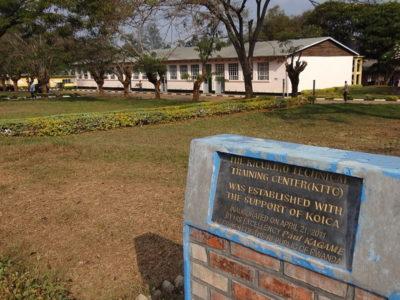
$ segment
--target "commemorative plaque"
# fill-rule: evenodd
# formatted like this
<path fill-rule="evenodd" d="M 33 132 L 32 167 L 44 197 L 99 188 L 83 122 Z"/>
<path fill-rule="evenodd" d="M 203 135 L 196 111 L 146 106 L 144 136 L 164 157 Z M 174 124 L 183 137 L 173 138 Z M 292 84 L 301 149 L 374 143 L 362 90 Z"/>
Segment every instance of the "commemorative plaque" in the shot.
<path fill-rule="evenodd" d="M 362 179 L 345 175 L 292 165 L 228 154 L 219 153 L 220 163 L 212 217 L 212 221 L 222 225 L 245 233 L 266 241 L 277 244 L 347 269 L 351 269 L 355 237 L 358 219 L 362 186 Z"/>

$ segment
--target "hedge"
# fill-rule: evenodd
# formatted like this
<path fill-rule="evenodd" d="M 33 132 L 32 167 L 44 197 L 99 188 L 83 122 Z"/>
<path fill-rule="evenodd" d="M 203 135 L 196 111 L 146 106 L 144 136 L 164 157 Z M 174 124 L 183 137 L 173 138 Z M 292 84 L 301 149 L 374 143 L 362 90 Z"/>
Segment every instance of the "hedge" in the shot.
<path fill-rule="evenodd" d="M 139 126 L 149 124 L 163 123 L 215 115 L 220 115 L 246 111 L 283 107 L 287 105 L 287 100 L 281 99 L 254 99 L 252 100 L 246 100 L 223 102 L 209 102 L 197 103 L 185 106 L 175 106 L 159 108 L 146 109 L 134 111 L 121 111 L 101 113 L 84 113 L 52 116 L 0 121 L 0 135 L 17 136 L 60 136 L 98 130 L 107 130 L 117 128 Z"/>

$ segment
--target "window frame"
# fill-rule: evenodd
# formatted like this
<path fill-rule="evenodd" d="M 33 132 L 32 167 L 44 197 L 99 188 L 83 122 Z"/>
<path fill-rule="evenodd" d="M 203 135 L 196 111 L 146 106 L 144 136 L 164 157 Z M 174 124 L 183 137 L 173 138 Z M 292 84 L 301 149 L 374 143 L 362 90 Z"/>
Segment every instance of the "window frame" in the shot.
<path fill-rule="evenodd" d="M 198 75 L 199 77 L 200 73 L 200 65 L 198 64 L 192 64 L 190 67 L 191 76 L 193 80 L 196 80 L 197 78 Z M 197 74 L 195 74 L 194 75 L 193 70 L 197 70 L 196 71 Z"/>
<path fill-rule="evenodd" d="M 257 65 L 257 79 L 260 81 L 269 81 L 269 62 L 258 62 Z M 261 68 L 259 68 L 263 65 L 267 66 L 265 70 L 261 70 Z M 265 72 L 265 74 L 262 74 L 262 72 Z"/>
<path fill-rule="evenodd" d="M 177 65 L 169 65 L 168 67 L 169 79 L 172 80 L 177 80 L 178 78 L 178 70 Z M 174 72 L 171 72 L 172 69 L 175 69 Z"/>
<path fill-rule="evenodd" d="M 240 77 L 239 76 L 239 64 L 237 63 L 229 63 L 228 66 L 228 77 L 230 81 L 239 81 Z M 235 70 L 231 68 L 235 67 L 236 68 L 236 72 L 234 73 Z"/>
<path fill-rule="evenodd" d="M 179 79 L 181 80 L 185 80 L 187 79 L 183 79 L 182 76 L 184 74 L 189 74 L 189 70 L 188 65 L 179 65 Z M 185 67 L 186 69 L 186 71 L 184 72 L 182 72 L 182 68 Z"/>

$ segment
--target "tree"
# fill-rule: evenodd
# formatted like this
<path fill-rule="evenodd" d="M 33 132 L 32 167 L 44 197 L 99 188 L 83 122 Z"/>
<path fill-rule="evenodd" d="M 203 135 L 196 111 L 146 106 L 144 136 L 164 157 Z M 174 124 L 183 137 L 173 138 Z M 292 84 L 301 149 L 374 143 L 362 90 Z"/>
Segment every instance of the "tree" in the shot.
<path fill-rule="evenodd" d="M 359 33 L 357 23 L 359 13 L 360 15 L 360 10 L 364 7 L 356 4 L 334 1 L 328 1 L 317 6 L 307 17 L 306 23 L 321 28 L 322 34 L 326 36 L 329 36 L 354 49 L 357 49 L 359 44 L 356 37 Z"/>
<path fill-rule="evenodd" d="M 277 40 L 282 41 L 291 39 L 306 38 L 321 36 L 321 30 L 318 26 L 306 24 L 306 20 L 310 12 L 306 12 L 301 15 L 297 16 L 288 16 L 279 6 L 275 6 L 268 10 L 262 30 L 260 34 L 260 40 L 268 40 L 266 41 Z"/>
<path fill-rule="evenodd" d="M 307 61 L 301 61 L 302 52 L 291 52 L 293 53 L 289 55 L 289 61 L 286 62 L 286 71 L 291 82 L 292 87 L 292 91 L 291 96 L 293 97 L 297 97 L 298 95 L 298 88 L 300 80 L 300 73 L 304 71 L 307 65 Z"/>
<path fill-rule="evenodd" d="M 126 48 L 126 42 L 124 32 L 141 13 L 146 5 L 147 0 L 112 0 L 108 1 L 96 0 L 77 0 L 78 3 L 75 8 L 76 20 L 80 29 L 77 40 L 78 47 L 76 49 L 78 59 L 78 65 L 82 68 L 89 70 L 98 87 L 98 92 L 103 93 L 104 79 L 105 75 L 109 72 L 115 72 L 118 78 L 123 85 L 125 93 L 129 93 L 129 87 L 132 76 L 132 68 L 128 60 L 129 54 Z M 134 28 L 141 28 L 141 25 L 136 22 Z M 137 44 L 132 43 L 130 46 L 136 48 Z M 134 54 L 139 50 L 135 49 Z"/>
<path fill-rule="evenodd" d="M 181 7 L 185 8 L 188 4 L 197 5 L 206 8 L 210 16 L 219 21 L 223 24 L 228 34 L 228 37 L 235 49 L 243 72 L 246 98 L 251 98 L 253 95 L 252 79 L 253 75 L 253 59 L 255 48 L 257 42 L 264 22 L 267 9 L 271 0 L 255 0 L 255 8 L 252 14 L 247 8 L 247 0 L 237 1 L 233 2 L 229 0 L 220 0 L 200 1 L 188 0 L 186 1 L 181 1 Z"/>
<path fill-rule="evenodd" d="M 346 45 L 358 51 L 368 59 L 375 59 L 379 61 L 373 67 L 377 72 L 383 74 L 386 82 L 389 82 L 391 77 L 393 64 L 388 55 L 396 45 L 396 41 L 400 41 L 400 3 L 393 1 L 386 2 L 382 1 L 328 1 L 317 6 L 307 17 L 307 23 L 311 25 L 319 26 L 324 35 L 331 36 Z"/>
<path fill-rule="evenodd" d="M 200 95 L 200 88 L 202 83 L 206 80 L 208 76 L 212 76 L 207 71 L 206 65 L 214 52 L 220 51 L 224 44 L 219 38 L 218 35 L 217 26 L 213 24 L 210 28 L 196 44 L 195 49 L 198 53 L 201 64 L 201 74 L 194 78 L 193 95 L 193 101 L 199 101 Z"/>
<path fill-rule="evenodd" d="M 43 0 L 2 0 L 0 3 L 0 37 L 4 35 L 8 30 L 21 24 L 35 21 L 37 17 L 43 15 L 46 10 L 51 6 L 54 8 L 61 4 L 60 1 L 55 0 L 51 1 Z"/>
<path fill-rule="evenodd" d="M 114 71 L 117 76 L 118 80 L 120 81 L 124 88 L 124 94 L 125 96 L 129 94 L 130 92 L 130 88 L 133 72 L 133 63 L 130 58 L 129 51 L 129 49 L 125 46 L 122 47 L 118 49 L 117 48 L 117 53 L 115 58 L 115 62 Z"/>
<path fill-rule="evenodd" d="M 78 40 L 76 54 L 79 59 L 76 65 L 84 69 L 88 70 L 93 78 L 97 85 L 98 93 L 103 94 L 104 92 L 104 88 L 105 77 L 107 73 L 111 72 L 114 68 L 114 63 L 116 55 L 116 52 L 114 47 L 110 40 L 110 36 L 99 36 L 90 38 L 86 37 Z"/>
<path fill-rule="evenodd" d="M 24 59 L 19 57 L 18 53 L 13 45 L 13 38 L 11 34 L 4 34 L 0 39 L 2 46 L 0 49 L 0 69 L 2 85 L 4 88 L 5 80 L 7 79 L 11 79 L 14 87 L 14 91 L 18 91 L 18 82 L 21 78 L 24 71 L 26 67 L 24 64 Z"/>
<path fill-rule="evenodd" d="M 143 38 L 143 45 L 144 49 L 149 50 L 153 50 L 165 48 L 166 46 L 162 38 L 159 30 L 157 26 L 154 22 L 150 22 L 146 27 Z"/>
<path fill-rule="evenodd" d="M 161 84 L 165 79 L 166 71 L 166 67 L 164 63 L 163 64 L 164 59 L 160 57 L 159 58 L 155 52 L 151 53 L 145 53 L 138 57 L 136 64 L 136 68 L 140 71 L 146 74 L 148 81 L 154 85 L 155 95 L 155 99 L 161 99 L 160 88 Z"/>

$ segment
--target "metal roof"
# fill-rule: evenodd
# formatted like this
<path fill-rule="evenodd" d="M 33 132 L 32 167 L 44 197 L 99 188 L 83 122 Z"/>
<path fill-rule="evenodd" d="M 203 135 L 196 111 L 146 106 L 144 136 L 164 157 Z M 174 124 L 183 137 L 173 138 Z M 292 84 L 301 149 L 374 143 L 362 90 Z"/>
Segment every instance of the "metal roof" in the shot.
<path fill-rule="evenodd" d="M 358 56 L 358 53 L 330 37 L 316 37 L 318 38 L 295 39 L 286 41 L 285 43 L 278 41 L 267 41 L 257 42 L 254 53 L 254 57 L 265 57 L 286 56 L 292 53 L 294 48 L 296 53 L 323 42 L 329 40 L 348 51 L 354 55 Z M 162 49 L 153 51 L 164 58 L 168 61 L 195 60 L 199 60 L 198 52 L 195 49 L 195 47 L 179 47 L 172 49 Z M 228 59 L 233 58 L 233 59 L 237 58 L 237 54 L 233 45 L 230 45 L 221 49 L 221 51 L 214 53 L 211 59 L 221 58 Z"/>

